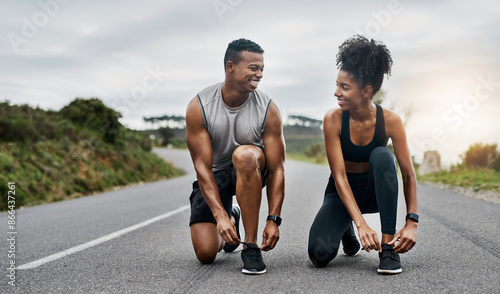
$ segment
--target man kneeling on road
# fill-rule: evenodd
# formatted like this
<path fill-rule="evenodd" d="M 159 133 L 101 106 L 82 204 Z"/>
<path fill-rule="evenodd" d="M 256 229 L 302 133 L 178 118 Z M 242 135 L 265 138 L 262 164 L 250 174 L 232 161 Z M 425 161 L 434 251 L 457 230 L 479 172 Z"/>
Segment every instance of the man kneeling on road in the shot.
<path fill-rule="evenodd" d="M 278 108 L 266 94 L 256 88 L 263 76 L 263 49 L 257 44 L 247 39 L 240 39 L 229 43 L 224 59 L 225 73 L 225 81 L 206 88 L 190 101 L 186 112 L 187 142 L 197 176 L 190 199 L 191 206 L 190 229 L 192 242 L 197 258 L 203 263 L 212 263 L 219 251 L 233 252 L 241 242 L 243 246 L 241 257 L 244 263 L 242 272 L 246 274 L 262 274 L 266 272 L 266 267 L 262 259 L 261 250 L 266 251 L 273 249 L 278 241 L 281 209 L 284 197 L 284 143 L 281 118 Z M 269 212 L 260 249 L 257 245 L 257 235 L 262 188 L 267 185 Z M 239 227 L 240 213 L 245 233 L 245 243 L 240 240 Z M 231 204 L 234 194 L 240 207 Z"/>

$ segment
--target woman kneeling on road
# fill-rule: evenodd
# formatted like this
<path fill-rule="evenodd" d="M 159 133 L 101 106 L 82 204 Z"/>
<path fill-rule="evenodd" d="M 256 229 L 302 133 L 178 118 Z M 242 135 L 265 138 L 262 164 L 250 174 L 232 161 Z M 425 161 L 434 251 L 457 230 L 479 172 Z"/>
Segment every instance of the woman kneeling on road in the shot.
<path fill-rule="evenodd" d="M 417 210 L 417 183 L 402 121 L 397 114 L 372 102 L 373 97 L 379 90 L 382 84 L 384 74 L 390 75 L 392 62 L 389 50 L 382 44 L 358 35 L 345 41 L 339 48 L 336 65 L 340 68 L 337 78 L 337 85 L 335 93 L 340 108 L 331 109 L 325 114 L 323 127 L 326 152 L 331 172 L 322 205 L 310 229 L 308 252 L 311 260 L 317 267 L 324 267 L 336 257 L 341 239 L 345 255 L 357 255 L 363 247 L 367 252 L 374 250 L 379 252 L 380 261 L 378 272 L 384 274 L 394 274 L 402 272 L 399 253 L 405 253 L 415 245 L 418 219 Z M 386 147 L 389 137 L 392 141 L 396 158 L 400 166 L 403 182 L 407 213 L 405 226 L 396 234 L 396 224 L 398 189 L 397 173 L 392 152 Z M 369 227 L 362 214 L 380 212 L 382 239 L 380 243 L 376 232 Z M 352 223 L 356 225 L 361 245 L 356 237 Z"/>

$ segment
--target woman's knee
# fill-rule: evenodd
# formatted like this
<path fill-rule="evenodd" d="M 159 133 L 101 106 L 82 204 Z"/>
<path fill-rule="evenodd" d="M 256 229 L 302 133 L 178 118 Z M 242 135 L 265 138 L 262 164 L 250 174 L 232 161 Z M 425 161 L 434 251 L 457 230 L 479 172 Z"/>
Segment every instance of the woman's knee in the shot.
<path fill-rule="evenodd" d="M 310 238 L 308 246 L 308 254 L 311 261 L 315 266 L 320 267 L 324 267 L 336 257 L 338 250 L 338 244 L 333 244 L 331 238 L 327 238 L 327 240 L 323 240 L 320 236 L 314 238 L 314 237 Z"/>
<path fill-rule="evenodd" d="M 395 164 L 394 156 L 390 150 L 386 147 L 376 147 L 372 152 L 370 156 L 370 166 L 371 172 L 375 182 L 375 188 L 378 199 L 383 199 L 379 197 L 388 197 L 393 198 L 394 196 L 397 200 L 398 190 L 398 181 L 397 172 Z"/>
<path fill-rule="evenodd" d="M 385 168 L 390 167 L 394 168 L 394 157 L 391 151 L 386 147 L 379 146 L 381 147 L 377 147 L 370 153 L 369 163 L 372 168 L 382 167 Z"/>
<path fill-rule="evenodd" d="M 316 247 L 309 248 L 308 253 L 309 253 L 309 257 L 312 263 L 317 267 L 324 267 L 336 257 L 336 253 L 333 253 L 333 254 L 324 248 L 321 248 L 321 246 L 314 246 Z"/>

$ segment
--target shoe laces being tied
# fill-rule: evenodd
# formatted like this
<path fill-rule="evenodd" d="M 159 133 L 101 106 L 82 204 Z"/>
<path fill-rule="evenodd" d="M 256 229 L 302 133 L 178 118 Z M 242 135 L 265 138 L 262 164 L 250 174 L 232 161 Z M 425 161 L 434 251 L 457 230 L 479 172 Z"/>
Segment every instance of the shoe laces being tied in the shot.
<path fill-rule="evenodd" d="M 241 242 L 243 244 L 247 246 L 247 250 L 245 251 L 247 256 L 252 259 L 255 260 L 261 261 L 262 260 L 262 256 L 260 252 L 260 248 L 256 246 L 257 245 L 251 243 Z"/>
<path fill-rule="evenodd" d="M 399 261 L 399 256 L 394 250 L 391 246 L 391 248 L 386 247 L 382 250 L 381 254 L 381 258 L 390 258 L 390 259 Z"/>

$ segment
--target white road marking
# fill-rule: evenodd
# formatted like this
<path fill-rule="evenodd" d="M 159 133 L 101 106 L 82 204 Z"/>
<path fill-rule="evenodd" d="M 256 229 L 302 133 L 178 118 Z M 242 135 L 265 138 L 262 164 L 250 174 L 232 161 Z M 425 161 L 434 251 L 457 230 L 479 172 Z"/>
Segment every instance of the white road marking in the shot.
<path fill-rule="evenodd" d="M 190 207 L 188 204 L 177 209 L 158 216 L 152 218 L 142 222 L 104 236 L 85 243 L 54 254 L 17 267 L 15 268 L 19 270 L 32 269 L 42 265 L 62 258 L 67 256 L 90 248 L 105 242 L 116 238 L 161 220 L 169 217 L 186 210 Z"/>

